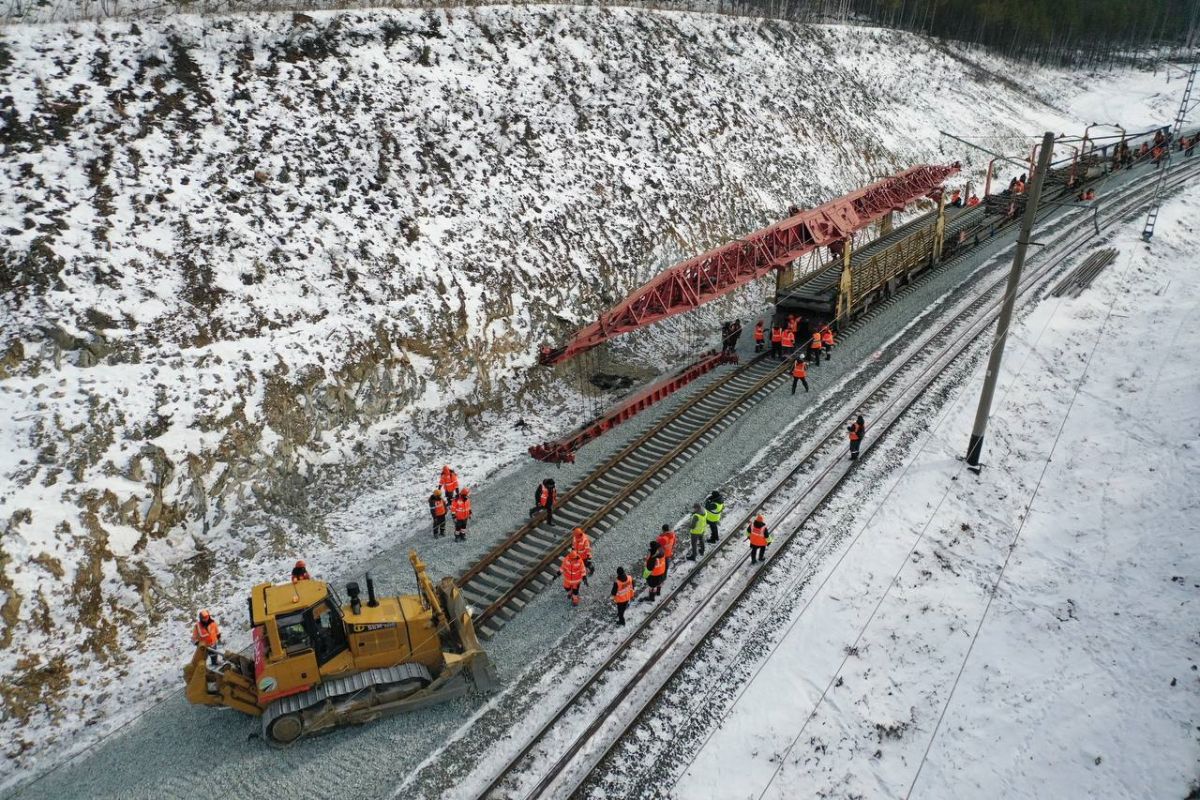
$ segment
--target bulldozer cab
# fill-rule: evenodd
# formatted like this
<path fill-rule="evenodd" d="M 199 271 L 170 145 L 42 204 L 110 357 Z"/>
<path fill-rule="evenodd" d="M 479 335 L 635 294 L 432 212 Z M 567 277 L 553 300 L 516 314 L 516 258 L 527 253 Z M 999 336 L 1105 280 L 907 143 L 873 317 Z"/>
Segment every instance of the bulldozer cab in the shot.
<path fill-rule="evenodd" d="M 338 604 L 328 597 L 306 609 L 275 618 L 281 646 L 288 655 L 297 655 L 311 649 L 318 666 L 322 666 L 349 648 L 344 624 Z"/>

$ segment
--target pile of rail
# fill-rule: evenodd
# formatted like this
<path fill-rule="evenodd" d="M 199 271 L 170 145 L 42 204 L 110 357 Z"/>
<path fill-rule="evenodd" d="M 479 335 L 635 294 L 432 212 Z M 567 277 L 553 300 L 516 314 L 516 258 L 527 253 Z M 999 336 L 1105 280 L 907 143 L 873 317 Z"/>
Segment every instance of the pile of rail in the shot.
<path fill-rule="evenodd" d="M 1053 297 L 1079 297 L 1085 290 L 1089 288 L 1100 272 L 1115 261 L 1118 252 L 1113 249 L 1104 249 L 1091 254 L 1086 260 L 1061 280 L 1054 288 L 1051 293 Z"/>

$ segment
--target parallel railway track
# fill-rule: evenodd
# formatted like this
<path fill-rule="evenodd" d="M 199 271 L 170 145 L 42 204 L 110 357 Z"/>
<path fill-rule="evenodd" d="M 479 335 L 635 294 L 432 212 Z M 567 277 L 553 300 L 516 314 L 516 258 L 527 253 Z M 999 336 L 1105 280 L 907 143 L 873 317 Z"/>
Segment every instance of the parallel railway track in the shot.
<path fill-rule="evenodd" d="M 731 555 L 728 549 L 737 537 L 727 535 L 697 566 L 673 582 L 660 601 L 539 729 L 484 789 L 482 797 L 563 797 L 575 795 L 620 742 L 635 732 L 647 707 L 658 699 L 710 635 L 752 588 L 759 571 L 746 571 L 747 554 Z M 947 321 L 923 332 L 919 341 L 871 381 L 857 404 L 872 418 L 871 441 L 877 441 L 945 370 L 995 322 L 997 299 L 1007 277 L 1000 275 L 985 279 L 985 286 L 951 310 Z M 806 447 L 802 458 L 756 503 L 776 521 L 776 544 L 768 553 L 773 559 L 800 531 L 811 513 L 834 492 L 848 471 L 840 421 Z M 1044 256 L 1027 271 L 1019 290 L 1022 296 L 1049 284 L 1061 264 L 1100 233 L 1089 229 L 1053 246 L 1053 256 Z M 1106 212 L 1117 222 L 1138 212 L 1152 188 L 1140 184 L 1108 199 Z M 1172 168 L 1167 188 L 1177 189 L 1200 172 L 1200 160 Z M 729 530 L 742 530 L 752 517 L 748 514 Z M 539 769 L 537 760 L 554 758 L 549 769 Z M 1084 226 L 1091 220 L 1075 219 L 1074 225 Z M 808 544 L 819 551 L 820 538 Z M 686 603 L 673 602 L 684 592 Z"/>

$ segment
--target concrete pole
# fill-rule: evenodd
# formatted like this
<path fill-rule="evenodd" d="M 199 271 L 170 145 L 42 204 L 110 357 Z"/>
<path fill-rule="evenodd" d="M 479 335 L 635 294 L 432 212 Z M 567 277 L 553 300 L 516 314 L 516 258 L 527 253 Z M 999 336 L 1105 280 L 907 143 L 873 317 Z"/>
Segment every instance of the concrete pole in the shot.
<path fill-rule="evenodd" d="M 980 459 L 991 406 L 1000 371 L 1001 362 L 1014 309 L 1017 292 L 1044 182 L 1052 161 L 1055 135 L 1051 132 L 1046 132 L 1043 139 L 1038 165 L 1027 192 L 1026 206 L 1014 257 L 1004 296 L 984 383 L 967 453 L 967 462 L 970 469 L 977 473 L 981 470 Z"/>

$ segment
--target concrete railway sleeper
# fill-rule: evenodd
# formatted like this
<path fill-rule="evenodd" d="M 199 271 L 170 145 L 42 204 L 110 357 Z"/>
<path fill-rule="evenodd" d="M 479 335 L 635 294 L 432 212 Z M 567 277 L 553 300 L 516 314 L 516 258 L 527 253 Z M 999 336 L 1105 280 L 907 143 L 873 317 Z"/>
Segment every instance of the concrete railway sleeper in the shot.
<path fill-rule="evenodd" d="M 635 735 L 646 709 L 680 676 L 690 661 L 766 570 L 746 571 L 747 554 L 725 556 L 736 537 L 726 537 L 662 595 L 661 599 L 531 737 L 480 796 L 569 797 L 591 780 L 596 787 L 608 786 L 603 775 L 592 777 L 621 741 Z M 999 271 L 983 279 L 984 287 L 945 312 L 938 329 L 925 331 L 863 391 L 854 406 L 864 409 L 872 421 L 866 454 L 906 411 L 974 343 L 988 332 L 997 317 L 996 300 L 1008 277 Z M 832 430 L 818 437 L 793 466 L 731 530 L 740 530 L 760 508 L 774 520 L 776 544 L 766 556 L 772 561 L 802 529 L 805 521 L 850 473 L 839 415 L 828 418 Z M 1025 274 L 1018 290 L 1023 298 L 1049 285 L 1070 257 L 1099 234 L 1091 230 L 1091 220 L 1077 219 L 1075 225 L 1087 229 L 1053 246 Z M 1136 185 L 1110 202 L 1113 219 L 1119 220 L 1139 213 L 1151 189 Z M 533 776 L 532 789 L 521 786 L 531 753 L 544 760 L 546 746 L 561 754 L 547 772 Z M 1197 174 L 1195 164 L 1173 169 L 1167 186 L 1174 190 Z M 681 592 L 718 567 L 717 558 L 724 567 L 720 575 L 686 594 L 687 604 L 674 604 Z M 818 536 L 808 547 L 818 553 L 825 541 Z M 623 678 L 610 678 L 617 663 L 624 667 Z M 558 728 L 573 721 L 577 726 L 566 732 Z M 670 629 L 664 629 L 662 617 L 672 620 Z M 629 766 L 613 765 L 615 775 Z M 630 673 L 632 659 L 641 665 Z"/>

